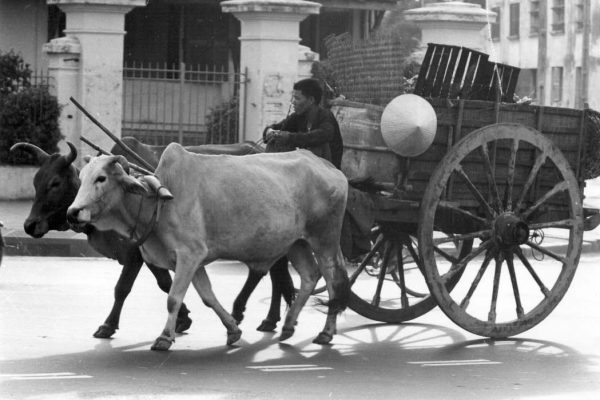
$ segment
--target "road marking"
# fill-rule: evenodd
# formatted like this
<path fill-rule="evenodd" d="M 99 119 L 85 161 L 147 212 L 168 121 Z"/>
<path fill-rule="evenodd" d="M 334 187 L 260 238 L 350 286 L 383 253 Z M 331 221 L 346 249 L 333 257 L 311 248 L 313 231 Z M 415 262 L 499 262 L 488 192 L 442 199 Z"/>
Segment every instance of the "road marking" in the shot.
<path fill-rule="evenodd" d="M 54 373 L 35 373 L 13 374 L 0 374 L 0 379 L 15 380 L 44 380 L 67 379 L 83 379 L 92 378 L 92 376 L 86 375 L 79 375 L 74 373 L 68 372 L 56 372 Z"/>
<path fill-rule="evenodd" d="M 451 360 L 429 361 L 407 362 L 409 364 L 420 365 L 423 367 L 446 366 L 456 366 L 479 365 L 488 365 L 503 364 L 497 361 L 492 361 L 484 359 L 475 359 L 473 360 Z"/>
<path fill-rule="evenodd" d="M 311 364 L 299 364 L 295 365 L 274 365 L 252 366 L 245 367 L 249 369 L 254 369 L 258 370 L 262 372 L 298 372 L 307 371 L 326 370 L 330 370 L 334 368 L 329 367 L 319 366 Z"/>

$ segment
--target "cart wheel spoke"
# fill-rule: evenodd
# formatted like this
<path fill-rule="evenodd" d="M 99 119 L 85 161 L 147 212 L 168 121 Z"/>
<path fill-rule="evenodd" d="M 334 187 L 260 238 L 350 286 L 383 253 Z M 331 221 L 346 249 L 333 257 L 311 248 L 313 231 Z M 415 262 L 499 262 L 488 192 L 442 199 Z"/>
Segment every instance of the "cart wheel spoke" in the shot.
<path fill-rule="evenodd" d="M 492 247 L 492 241 L 490 240 L 483 243 L 477 248 L 471 251 L 471 252 L 455 262 L 453 260 L 449 260 L 453 263 L 450 269 L 442 278 L 443 281 L 446 282 L 454 277 L 458 272 L 462 272 L 468 263 L 481 254 L 487 250 Z"/>
<path fill-rule="evenodd" d="M 455 170 L 459 175 L 466 183 L 468 188 L 490 218 L 494 217 L 495 213 L 489 204 L 475 185 L 468 176 L 461 166 L 457 166 Z"/>
<path fill-rule="evenodd" d="M 400 246 L 396 246 L 397 271 L 398 272 L 401 300 L 401 304 L 403 308 L 407 308 L 409 305 L 407 294 L 407 290 L 405 281 L 403 260 L 402 253 L 402 245 L 398 245 Z"/>
<path fill-rule="evenodd" d="M 516 210 L 520 209 L 532 184 L 537 176 L 538 173 L 545 161 L 547 156 L 544 152 L 541 152 L 536 158 L 535 162 L 525 183 L 521 192 L 519 199 L 515 208 Z"/>
<path fill-rule="evenodd" d="M 562 263 L 566 262 L 566 261 L 565 257 L 559 255 L 537 244 L 530 241 L 527 241 L 527 245 L 540 252 L 541 253 L 546 255 Z"/>
<path fill-rule="evenodd" d="M 470 300 L 479 284 L 485 272 L 491 261 L 494 257 L 492 253 L 488 251 L 474 279 L 469 288 L 468 292 L 460 303 L 460 307 L 465 310 L 468 307 Z"/>
<path fill-rule="evenodd" d="M 500 281 L 502 266 L 504 261 L 504 257 L 502 253 L 497 253 L 495 260 L 495 268 L 493 284 L 492 295 L 488 317 L 488 322 L 496 322 L 496 311 Z"/>
<path fill-rule="evenodd" d="M 557 228 L 570 229 L 574 227 L 577 223 L 576 219 L 570 218 L 572 219 L 567 219 L 555 221 L 546 222 L 538 223 L 533 223 L 529 224 L 529 228 L 532 230 L 544 229 L 549 228 Z"/>
<path fill-rule="evenodd" d="M 406 247 L 415 262 L 421 271 L 422 273 L 423 271 L 422 266 L 422 262 L 415 249 L 412 241 L 409 241 L 406 245 Z"/>
<path fill-rule="evenodd" d="M 512 204 L 514 181 L 516 160 L 519 147 L 519 139 L 513 139 L 511 145 L 510 154 L 507 169 L 507 174 L 505 196 L 505 206 L 507 211 L 512 211 Z"/>
<path fill-rule="evenodd" d="M 389 242 L 385 249 L 382 265 L 379 273 L 377 287 L 374 295 L 370 304 L 374 306 L 379 306 L 381 298 L 381 292 L 387 269 L 390 259 L 393 248 L 394 247 L 391 242 Z"/>
<path fill-rule="evenodd" d="M 513 292 L 515 300 L 516 306 L 516 312 L 519 319 L 523 317 L 524 313 L 522 305 L 521 300 L 518 284 L 515 271 L 512 252 L 508 252 L 510 253 L 506 255 L 506 260 L 507 264 L 512 285 Z"/>
<path fill-rule="evenodd" d="M 492 163 L 489 156 L 489 150 L 487 144 L 483 144 L 480 148 L 480 151 L 483 159 L 483 163 L 485 168 L 486 174 L 491 191 L 491 201 L 494 206 L 493 208 L 498 212 L 501 210 L 502 205 L 499 194 L 498 189 L 495 178 Z"/>
<path fill-rule="evenodd" d="M 384 243 L 383 235 L 379 235 L 375 243 L 372 248 L 369 252 L 364 258 L 354 273 L 349 277 L 351 287 L 355 282 L 359 275 L 363 272 L 365 268 L 382 247 Z"/>
<path fill-rule="evenodd" d="M 526 219 L 537 209 L 543 204 L 551 198 L 558 193 L 569 189 L 569 182 L 563 181 L 557 184 L 549 191 L 543 196 L 533 205 L 523 212 L 521 215 L 522 218 Z"/>
<path fill-rule="evenodd" d="M 446 201 L 440 201 L 440 206 L 442 206 L 453 211 L 454 212 L 458 213 L 462 216 L 477 222 L 480 224 L 485 224 L 489 223 L 489 221 L 470 212 L 461 208 L 456 205 Z"/>
<path fill-rule="evenodd" d="M 549 298 L 550 292 L 544 284 L 527 259 L 519 247 L 516 251 L 517 256 L 523 264 L 538 286 L 545 298 Z"/>

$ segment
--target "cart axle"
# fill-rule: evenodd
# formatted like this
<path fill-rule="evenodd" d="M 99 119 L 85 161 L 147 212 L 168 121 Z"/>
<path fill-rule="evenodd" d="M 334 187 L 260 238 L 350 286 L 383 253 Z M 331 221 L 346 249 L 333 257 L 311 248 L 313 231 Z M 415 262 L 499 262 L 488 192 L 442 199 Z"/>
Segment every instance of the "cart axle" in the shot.
<path fill-rule="evenodd" d="M 512 212 L 506 212 L 499 215 L 494 222 L 494 236 L 496 244 L 501 248 L 508 248 L 517 245 L 521 245 L 526 243 L 529 237 L 529 226 Z"/>

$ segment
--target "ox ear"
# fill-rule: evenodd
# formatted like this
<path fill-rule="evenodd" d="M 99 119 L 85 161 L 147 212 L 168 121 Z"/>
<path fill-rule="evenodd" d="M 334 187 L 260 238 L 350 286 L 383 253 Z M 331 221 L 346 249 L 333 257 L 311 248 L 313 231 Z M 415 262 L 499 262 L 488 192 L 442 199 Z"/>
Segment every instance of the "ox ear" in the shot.
<path fill-rule="evenodd" d="M 90 162 L 92 158 L 90 155 L 86 155 L 82 158 L 83 160 L 86 164 Z"/>
<path fill-rule="evenodd" d="M 129 175 L 121 175 L 120 182 L 126 192 L 130 192 L 136 194 L 147 195 L 149 192 L 146 186 L 144 185 L 137 179 Z"/>

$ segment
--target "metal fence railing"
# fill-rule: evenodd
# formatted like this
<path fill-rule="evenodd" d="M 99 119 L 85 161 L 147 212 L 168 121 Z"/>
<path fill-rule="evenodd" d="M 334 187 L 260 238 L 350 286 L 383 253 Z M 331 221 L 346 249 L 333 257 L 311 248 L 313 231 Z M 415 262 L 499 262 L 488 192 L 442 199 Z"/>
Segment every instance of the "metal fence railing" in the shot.
<path fill-rule="evenodd" d="M 229 143 L 238 141 L 239 113 L 239 99 L 240 87 L 245 81 L 245 74 L 232 72 L 220 67 L 199 67 L 187 66 L 183 63 L 176 67 L 170 67 L 164 64 L 134 62 L 124 65 L 123 108 L 122 135 L 134 136 L 147 144 L 164 145 L 174 141 L 187 145 L 207 143 Z"/>

